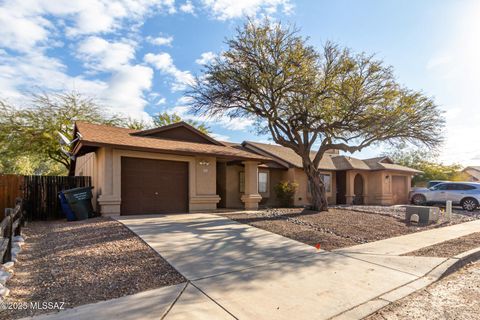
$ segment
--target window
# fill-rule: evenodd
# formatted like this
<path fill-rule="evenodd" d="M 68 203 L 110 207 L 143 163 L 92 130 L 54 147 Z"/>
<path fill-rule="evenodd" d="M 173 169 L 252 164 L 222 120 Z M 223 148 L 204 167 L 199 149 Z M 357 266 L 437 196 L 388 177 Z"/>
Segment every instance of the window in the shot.
<path fill-rule="evenodd" d="M 239 191 L 240 193 L 244 193 L 245 191 L 245 176 L 244 172 L 240 172 L 239 175 Z"/>
<path fill-rule="evenodd" d="M 458 184 L 447 184 L 447 186 L 446 190 L 463 190 L 463 189 L 462 185 Z"/>
<path fill-rule="evenodd" d="M 331 174 L 326 174 L 320 173 L 319 176 L 322 180 L 325 186 L 325 190 L 327 193 L 331 192 Z M 309 181 L 307 187 L 307 192 L 310 193 L 311 193 L 311 186 Z"/>
<path fill-rule="evenodd" d="M 261 193 L 267 193 L 268 191 L 268 173 L 266 172 L 259 172 L 258 177 L 258 192 Z"/>
<path fill-rule="evenodd" d="M 431 190 L 447 190 L 448 184 L 444 183 L 440 183 L 442 184 L 438 184 L 431 188 Z"/>
<path fill-rule="evenodd" d="M 321 178 L 325 186 L 325 191 L 327 192 L 331 192 L 331 175 L 329 174 L 320 174 L 320 178 Z"/>
<path fill-rule="evenodd" d="M 462 184 L 458 184 L 458 186 L 457 190 L 472 190 L 477 189 L 474 186 L 470 185 Z"/>

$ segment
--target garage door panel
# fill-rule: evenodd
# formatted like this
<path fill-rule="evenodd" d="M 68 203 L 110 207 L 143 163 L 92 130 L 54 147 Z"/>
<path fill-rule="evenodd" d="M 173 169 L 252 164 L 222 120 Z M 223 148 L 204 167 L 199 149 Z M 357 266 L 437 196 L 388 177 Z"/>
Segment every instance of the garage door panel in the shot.
<path fill-rule="evenodd" d="M 122 158 L 122 194 L 121 215 L 188 212 L 188 162 L 182 162 L 123 157 Z"/>

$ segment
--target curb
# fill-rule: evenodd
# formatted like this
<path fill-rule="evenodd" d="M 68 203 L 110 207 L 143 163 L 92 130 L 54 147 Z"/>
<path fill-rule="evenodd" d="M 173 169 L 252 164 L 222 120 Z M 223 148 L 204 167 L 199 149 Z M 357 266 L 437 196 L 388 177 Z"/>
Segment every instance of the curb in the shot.
<path fill-rule="evenodd" d="M 331 318 L 330 319 L 335 320 L 346 319 L 351 320 L 358 319 L 362 319 L 395 302 L 415 292 L 419 291 L 432 284 L 453 273 L 469 263 L 480 260 L 480 247 L 461 253 L 453 257 L 447 259 L 439 265 L 423 276 L 404 285 L 383 294 L 379 296 Z"/>
<path fill-rule="evenodd" d="M 446 269 L 444 273 L 441 275 L 439 279 L 443 279 L 442 278 L 447 276 L 468 264 L 475 261 L 480 260 L 480 247 L 478 247 L 473 249 L 459 254 L 449 259 L 456 260 L 450 267 Z"/>

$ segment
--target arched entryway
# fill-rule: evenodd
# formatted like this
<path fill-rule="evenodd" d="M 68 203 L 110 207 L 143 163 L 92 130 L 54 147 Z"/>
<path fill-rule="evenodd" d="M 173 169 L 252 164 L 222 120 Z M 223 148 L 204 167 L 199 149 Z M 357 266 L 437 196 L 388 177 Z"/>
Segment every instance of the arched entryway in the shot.
<path fill-rule="evenodd" d="M 364 180 L 361 174 L 356 174 L 355 178 L 354 179 L 354 196 L 353 203 L 359 205 L 363 204 L 364 192 Z"/>

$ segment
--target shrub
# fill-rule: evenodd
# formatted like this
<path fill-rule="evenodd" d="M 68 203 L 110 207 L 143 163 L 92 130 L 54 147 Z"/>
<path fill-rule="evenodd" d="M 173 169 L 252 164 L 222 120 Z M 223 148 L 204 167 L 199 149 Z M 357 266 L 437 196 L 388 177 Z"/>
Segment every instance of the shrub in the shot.
<path fill-rule="evenodd" d="M 286 181 L 282 181 L 277 184 L 274 189 L 277 197 L 279 200 L 281 206 L 284 207 L 292 207 L 294 202 L 294 196 L 296 191 L 298 187 L 298 184 L 294 182 Z"/>

